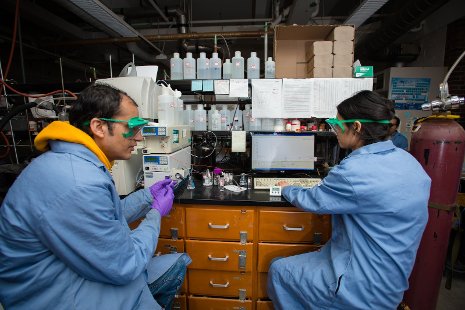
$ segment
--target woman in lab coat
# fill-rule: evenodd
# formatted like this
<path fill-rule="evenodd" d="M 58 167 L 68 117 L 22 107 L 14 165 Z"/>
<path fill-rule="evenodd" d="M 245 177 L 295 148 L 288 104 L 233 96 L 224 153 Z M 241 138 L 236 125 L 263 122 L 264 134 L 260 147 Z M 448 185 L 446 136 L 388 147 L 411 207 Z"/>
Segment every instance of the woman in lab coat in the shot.
<path fill-rule="evenodd" d="M 340 103 L 337 108 L 337 118 L 326 121 L 335 130 L 340 148 L 353 150 L 340 164 L 334 167 L 318 186 L 308 189 L 283 185 L 283 195 L 288 201 L 302 210 L 320 214 L 332 214 L 332 238 L 318 251 L 275 260 L 270 267 L 268 281 L 268 292 L 276 309 L 395 309 L 402 299 L 403 293 L 408 287 L 408 279 L 413 267 L 417 250 L 427 221 L 427 209 L 431 180 L 413 156 L 395 147 L 388 137 L 389 121 L 393 118 L 389 102 L 372 91 L 363 91 Z"/>

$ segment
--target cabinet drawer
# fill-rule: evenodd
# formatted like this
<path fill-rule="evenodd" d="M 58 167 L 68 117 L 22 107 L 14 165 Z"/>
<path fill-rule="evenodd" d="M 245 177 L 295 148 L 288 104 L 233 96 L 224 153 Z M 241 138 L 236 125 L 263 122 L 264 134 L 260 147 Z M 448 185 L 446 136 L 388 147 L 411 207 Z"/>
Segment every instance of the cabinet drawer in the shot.
<path fill-rule="evenodd" d="M 166 216 L 162 218 L 161 222 L 160 237 L 162 237 L 174 239 L 181 238 L 185 237 L 185 218 L 184 214 L 185 210 L 178 205 L 174 205 L 170 213 Z"/>
<path fill-rule="evenodd" d="M 230 309 L 239 310 L 252 310 L 252 301 L 248 300 L 240 301 L 242 300 L 236 300 L 217 298 L 199 297 L 195 297 L 191 296 L 188 298 L 189 306 L 189 310 L 232 310 Z"/>
<path fill-rule="evenodd" d="M 330 231 L 330 215 L 320 215 L 304 212 L 269 211 L 261 210 L 259 214 L 259 241 L 278 242 L 305 242 L 319 244 L 323 244 L 329 239 Z"/>
<path fill-rule="evenodd" d="M 162 254 L 168 254 L 172 253 L 185 252 L 184 245 L 184 241 L 182 240 L 176 240 L 160 238 L 159 237 L 157 247 L 155 251 L 155 255 Z"/>
<path fill-rule="evenodd" d="M 271 301 L 257 301 L 257 305 L 256 309 L 259 310 L 274 310 L 274 309 L 273 305 Z"/>
<path fill-rule="evenodd" d="M 241 289 L 246 298 L 250 298 L 252 294 L 252 278 L 251 273 L 245 273 L 222 271 L 194 270 L 188 270 L 189 278 L 188 276 L 189 286 L 189 293 L 195 295 L 206 295 L 239 298 L 240 291 Z"/>
<path fill-rule="evenodd" d="M 253 243 L 248 243 L 244 245 L 237 242 L 202 241 L 192 240 L 186 240 L 186 250 L 193 262 L 187 268 L 194 269 L 223 270 L 226 271 L 242 271 L 249 272 L 252 270 L 253 252 Z"/>
<path fill-rule="evenodd" d="M 275 244 L 259 243 L 258 250 L 258 272 L 268 272 L 269 266 L 273 258 L 278 257 L 284 257 L 291 256 L 317 250 L 321 247 L 319 246 L 307 244 Z"/>
<path fill-rule="evenodd" d="M 243 232 L 247 234 L 247 240 L 250 241 L 253 239 L 254 227 L 254 209 L 214 209 L 186 208 L 186 218 L 187 234 L 188 238 L 201 238 L 217 240 L 235 240 L 239 241 L 241 238 L 240 233 Z"/>
<path fill-rule="evenodd" d="M 185 295 L 176 295 L 172 305 L 172 310 L 187 310 L 187 299 Z"/>
<path fill-rule="evenodd" d="M 258 286 L 257 297 L 260 298 L 268 298 L 267 291 L 267 279 L 268 273 L 266 272 L 262 272 L 258 273 Z"/>

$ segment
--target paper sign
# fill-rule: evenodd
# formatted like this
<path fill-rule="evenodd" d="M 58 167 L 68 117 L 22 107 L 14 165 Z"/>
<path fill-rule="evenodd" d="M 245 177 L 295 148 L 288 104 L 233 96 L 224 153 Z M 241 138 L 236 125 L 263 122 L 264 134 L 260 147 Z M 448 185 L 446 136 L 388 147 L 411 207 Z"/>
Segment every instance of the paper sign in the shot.
<path fill-rule="evenodd" d="M 232 97 L 248 97 L 248 80 L 246 79 L 231 79 L 230 82 L 230 92 L 229 96 Z"/>

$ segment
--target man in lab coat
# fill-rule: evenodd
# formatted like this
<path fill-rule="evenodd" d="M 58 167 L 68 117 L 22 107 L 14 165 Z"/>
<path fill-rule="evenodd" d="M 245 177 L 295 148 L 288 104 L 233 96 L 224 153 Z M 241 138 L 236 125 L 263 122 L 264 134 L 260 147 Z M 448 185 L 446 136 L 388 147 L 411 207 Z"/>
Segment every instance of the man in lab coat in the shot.
<path fill-rule="evenodd" d="M 161 217 L 168 214 L 173 204 L 173 182 L 169 179 L 156 183 L 149 189 L 141 189 L 120 200 L 110 173 L 113 161 L 129 159 L 137 142 L 142 140 L 140 129 L 148 122 L 138 117 L 138 106 L 126 93 L 106 85 L 91 85 L 82 92 L 70 111 L 69 122 L 54 121 L 41 131 L 35 140 L 35 147 L 44 153 L 33 161 L 21 174 L 9 190 L 0 210 L 0 301 L 6 309 L 150 309 L 170 308 L 176 291 L 182 284 L 190 258 L 185 254 L 174 254 L 153 258 L 159 234 Z M 131 231 L 127 224 L 145 215 L 137 229 Z"/>
<path fill-rule="evenodd" d="M 391 121 L 391 126 L 389 130 L 390 136 L 390 138 L 395 146 L 405 150 L 408 150 L 408 140 L 405 135 L 404 135 L 398 131 L 398 129 L 400 125 L 400 119 L 396 116 L 395 115 Z"/>

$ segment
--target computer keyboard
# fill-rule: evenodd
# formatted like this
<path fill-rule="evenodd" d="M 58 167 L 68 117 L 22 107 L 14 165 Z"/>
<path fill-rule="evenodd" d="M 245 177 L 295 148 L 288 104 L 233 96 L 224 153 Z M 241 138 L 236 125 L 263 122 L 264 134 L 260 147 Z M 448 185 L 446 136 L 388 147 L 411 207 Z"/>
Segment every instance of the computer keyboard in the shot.
<path fill-rule="evenodd" d="M 257 178 L 254 178 L 254 189 L 268 189 L 272 186 L 277 186 L 279 181 L 284 181 L 293 186 L 299 186 L 307 188 L 310 188 L 318 184 L 321 180 L 321 178 L 276 178 L 261 177 Z"/>

